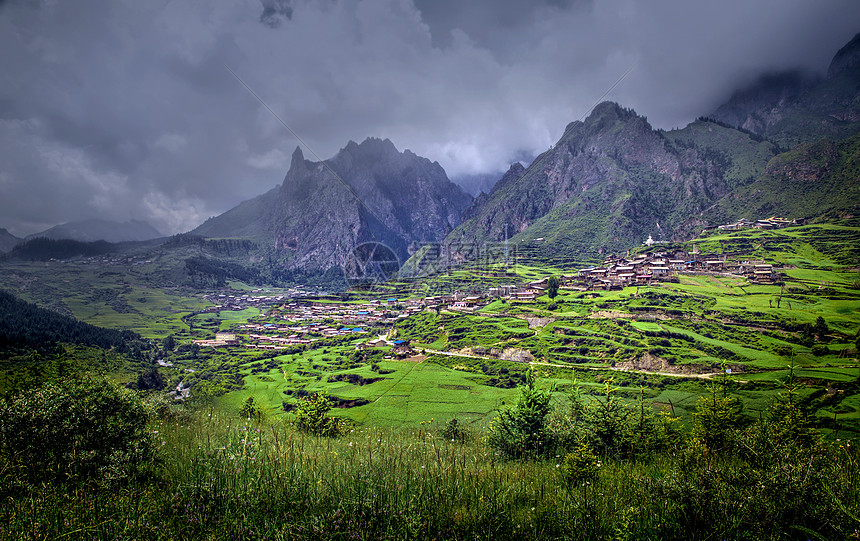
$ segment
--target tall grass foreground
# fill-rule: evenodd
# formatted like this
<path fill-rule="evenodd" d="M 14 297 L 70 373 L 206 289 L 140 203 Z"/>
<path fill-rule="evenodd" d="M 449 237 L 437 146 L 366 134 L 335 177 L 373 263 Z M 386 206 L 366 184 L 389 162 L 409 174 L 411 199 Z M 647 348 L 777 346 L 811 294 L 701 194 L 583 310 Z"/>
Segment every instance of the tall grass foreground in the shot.
<path fill-rule="evenodd" d="M 411 429 L 352 428 L 336 439 L 306 434 L 287 421 L 253 421 L 210 408 L 187 411 L 174 409 L 151 422 L 151 434 L 164 462 L 156 475 L 107 486 L 96 483 L 50 482 L 29 483 L 19 478 L 7 459 L 0 462 L 2 504 L 0 508 L 0 536 L 4 539 L 680 539 L 860 539 L 860 471 L 855 443 L 840 441 L 799 445 L 793 440 L 779 440 L 759 426 L 736 432 L 732 452 L 714 452 L 692 435 L 676 447 L 625 459 L 594 455 L 589 447 L 517 460 L 507 459 L 478 431 L 465 438 L 445 439 L 445 423 L 426 423 Z M 570 477 L 570 467 L 582 456 L 589 466 L 588 475 Z"/>

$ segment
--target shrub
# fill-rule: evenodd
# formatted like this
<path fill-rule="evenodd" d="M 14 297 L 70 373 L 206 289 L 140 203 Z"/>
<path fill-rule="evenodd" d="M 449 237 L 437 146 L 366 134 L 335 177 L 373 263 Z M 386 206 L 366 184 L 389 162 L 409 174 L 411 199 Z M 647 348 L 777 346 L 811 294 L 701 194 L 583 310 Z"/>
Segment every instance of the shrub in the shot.
<path fill-rule="evenodd" d="M 829 332 L 829 328 L 823 317 L 819 316 L 816 321 L 813 330 L 819 341 L 825 341 Z"/>
<path fill-rule="evenodd" d="M 781 346 L 776 348 L 776 354 L 785 357 L 791 357 L 793 352 L 791 348 L 787 346 Z"/>
<path fill-rule="evenodd" d="M 742 405 L 737 399 L 718 393 L 714 387 L 710 396 L 703 396 L 699 399 L 696 410 L 693 415 L 692 435 L 703 443 L 709 450 L 714 451 L 726 450 L 733 446 L 736 434 L 742 423 Z"/>
<path fill-rule="evenodd" d="M 548 281 L 547 294 L 550 299 L 554 299 L 558 295 L 559 285 L 559 280 L 557 276 L 551 276 Z"/>
<path fill-rule="evenodd" d="M 444 439 L 461 443 L 465 442 L 468 438 L 468 431 L 460 425 L 457 418 L 451 418 L 443 429 L 441 434 Z"/>
<path fill-rule="evenodd" d="M 240 409 L 239 415 L 243 418 L 251 420 L 261 421 L 265 415 L 262 407 L 256 403 L 254 397 L 249 396 Z"/>
<path fill-rule="evenodd" d="M 342 430 L 342 420 L 331 417 L 327 415 L 332 406 L 325 394 L 321 393 L 315 394 L 306 396 L 300 399 L 297 404 L 294 411 L 296 424 L 299 429 L 305 432 L 319 436 L 334 437 L 338 436 Z"/>
<path fill-rule="evenodd" d="M 140 398 L 133 392 L 107 381 L 82 378 L 69 381 L 62 385 L 50 384 L 19 395 L 0 407 L 0 455 L 19 480 L 32 482 L 55 481 L 79 482 L 90 481 L 102 484 L 111 484 L 146 472 L 158 462 L 155 445 L 147 426 L 149 412 Z"/>
<path fill-rule="evenodd" d="M 533 455 L 538 455 L 549 448 L 549 433 L 546 429 L 546 419 L 550 411 L 551 391 L 536 389 L 534 375 L 530 371 L 527 376 L 526 387 L 522 389 L 519 399 L 515 405 L 501 411 L 496 419 L 491 423 L 489 433 L 489 443 L 509 458 L 521 458 Z"/>
<path fill-rule="evenodd" d="M 815 356 L 822 356 L 826 355 L 830 353 L 828 347 L 822 344 L 815 344 L 811 349 L 811 353 Z"/>
<path fill-rule="evenodd" d="M 561 471 L 564 480 L 568 487 L 574 487 L 586 483 L 592 483 L 597 480 L 601 465 L 600 461 L 593 451 L 587 445 L 580 445 L 574 452 L 566 454 L 562 462 Z"/>

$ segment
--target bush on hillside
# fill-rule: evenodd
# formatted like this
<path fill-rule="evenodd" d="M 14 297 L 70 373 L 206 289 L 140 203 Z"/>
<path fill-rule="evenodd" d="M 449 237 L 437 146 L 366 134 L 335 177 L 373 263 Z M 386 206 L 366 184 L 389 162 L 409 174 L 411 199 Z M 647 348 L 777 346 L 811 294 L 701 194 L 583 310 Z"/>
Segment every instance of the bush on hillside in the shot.
<path fill-rule="evenodd" d="M 20 394 L 0 406 L 0 460 L 16 481 L 35 483 L 49 481 L 112 484 L 147 473 L 159 461 L 152 435 L 147 428 L 149 413 L 143 402 L 134 392 L 104 380 L 78 378 L 60 385 L 52 383 Z"/>
<path fill-rule="evenodd" d="M 328 412 L 332 408 L 332 404 L 323 393 L 315 393 L 301 398 L 296 405 L 294 412 L 296 425 L 301 431 L 318 436 L 335 437 L 339 435 L 342 431 L 342 420 L 328 416 Z"/>
<path fill-rule="evenodd" d="M 501 411 L 496 419 L 490 424 L 489 439 L 492 446 L 496 448 L 509 458 L 520 458 L 542 454 L 549 449 L 550 436 L 547 430 L 547 418 L 551 409 L 550 403 L 551 397 L 551 391 L 538 389 L 535 385 L 535 377 L 530 371 L 527 376 L 527 384 L 521 391 L 520 397 L 515 405 Z"/>
<path fill-rule="evenodd" d="M 239 416 L 249 420 L 262 421 L 265 415 L 263 407 L 256 403 L 254 397 L 248 397 L 239 410 Z"/>

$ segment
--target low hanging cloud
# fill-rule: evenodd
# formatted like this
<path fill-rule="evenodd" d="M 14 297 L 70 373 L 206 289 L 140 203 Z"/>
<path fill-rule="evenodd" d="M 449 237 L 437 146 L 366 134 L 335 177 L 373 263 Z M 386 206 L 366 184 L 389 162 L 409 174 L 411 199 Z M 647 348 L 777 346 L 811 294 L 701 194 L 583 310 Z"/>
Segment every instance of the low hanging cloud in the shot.
<path fill-rule="evenodd" d="M 655 127 L 679 127 L 713 110 L 735 90 L 764 73 L 792 69 L 823 73 L 833 53 L 859 30 L 860 4 L 854 1 L 786 2 L 779 0 L 714 2 L 607 0 L 496 0 L 490 1 L 394 0 L 96 1 L 83 3 L 13 0 L 0 4 L 0 66 L 5 76 L 0 91 L 0 190 L 0 225 L 22 236 L 62 222 L 97 216 L 115 220 L 143 219 L 168 234 L 187 230 L 282 181 L 297 140 L 229 74 L 228 65 L 322 158 L 330 157 L 349 141 L 372 136 L 390 138 L 397 146 L 438 161 L 452 178 L 486 179 L 554 144 L 568 122 L 579 119 L 629 69 L 629 73 L 607 97 L 646 115 Z"/>

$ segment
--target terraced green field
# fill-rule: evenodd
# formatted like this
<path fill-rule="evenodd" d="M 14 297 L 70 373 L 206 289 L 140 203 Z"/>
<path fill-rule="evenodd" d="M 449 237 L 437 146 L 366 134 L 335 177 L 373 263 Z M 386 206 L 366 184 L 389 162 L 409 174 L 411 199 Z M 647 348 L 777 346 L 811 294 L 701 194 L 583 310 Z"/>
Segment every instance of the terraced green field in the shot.
<path fill-rule="evenodd" d="M 805 403 L 822 421 L 822 426 L 860 432 L 860 365 L 856 346 L 860 324 L 860 229 L 845 226 L 822 224 L 771 231 L 745 231 L 711 235 L 687 244 L 705 253 L 721 253 L 771 262 L 784 274 L 779 284 L 752 284 L 739 275 L 682 275 L 678 283 L 607 291 L 561 290 L 555 300 L 543 296 L 534 301 L 494 300 L 476 313 L 428 310 L 399 321 L 393 329 L 399 339 L 410 341 L 419 356 L 409 360 L 386 359 L 388 348 L 361 354 L 354 349 L 359 339 L 329 340 L 283 352 L 263 352 L 240 348 L 192 353 L 191 340 L 238 328 L 247 321 L 281 321 L 257 309 L 200 313 L 207 305 L 203 291 L 176 287 L 154 287 L 157 264 L 99 266 L 84 262 L 4 263 L 0 268 L 4 285 L 20 296 L 102 326 L 134 330 L 156 340 L 173 333 L 180 347 L 166 357 L 175 366 L 159 368 L 171 390 L 181 382 L 195 394 L 234 409 L 251 395 L 273 415 L 283 415 L 302 394 L 324 391 L 341 402 L 335 413 L 360 424 L 394 426 L 456 418 L 476 424 L 485 424 L 502 401 L 511 401 L 529 369 L 538 372 L 545 386 L 553 386 L 560 401 L 575 383 L 596 398 L 607 381 L 628 399 L 644 398 L 659 408 L 672 408 L 684 418 L 699 397 L 717 384 L 742 397 L 751 416 L 766 408 L 789 375 L 789 364 L 804 386 Z M 559 269 L 518 262 L 514 267 L 481 269 L 467 266 L 422 282 L 393 283 L 346 298 L 326 298 L 315 301 L 329 306 L 396 296 L 400 299 L 452 291 L 476 291 L 496 285 L 577 272 L 575 268 Z M 804 329 L 821 318 L 827 323 L 827 336 L 811 336 Z M 240 295 L 251 289 L 240 282 L 230 282 L 228 293 Z"/>

